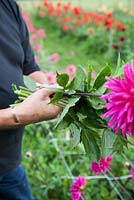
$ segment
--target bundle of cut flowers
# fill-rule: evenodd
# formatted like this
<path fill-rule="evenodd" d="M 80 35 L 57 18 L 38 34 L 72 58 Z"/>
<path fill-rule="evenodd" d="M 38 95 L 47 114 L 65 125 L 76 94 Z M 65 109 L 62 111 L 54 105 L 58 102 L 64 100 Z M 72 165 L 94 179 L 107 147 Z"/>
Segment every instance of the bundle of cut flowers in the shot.
<path fill-rule="evenodd" d="M 57 88 L 47 87 L 55 91 L 50 103 L 52 103 L 63 107 L 63 110 L 59 116 L 56 121 L 55 128 L 58 130 L 69 129 L 71 134 L 72 138 L 73 147 L 75 147 L 80 143 L 82 143 L 87 154 L 91 160 L 99 161 L 100 156 L 106 157 L 114 153 L 119 151 L 123 151 L 124 147 L 130 142 L 129 137 L 134 137 L 134 75 L 133 60 L 129 63 L 121 65 L 120 59 L 118 59 L 118 63 L 116 69 L 113 73 L 107 64 L 98 74 L 94 80 L 92 78 L 92 68 L 90 65 L 88 68 L 88 72 L 85 76 L 84 70 L 80 67 L 77 68 L 76 75 L 71 81 L 67 73 L 61 74 L 57 73 L 56 77 L 57 83 L 61 87 Z M 14 91 L 18 96 L 18 100 L 14 103 L 18 103 L 22 101 L 34 91 L 32 89 L 20 87 L 19 89 L 14 86 Z"/>

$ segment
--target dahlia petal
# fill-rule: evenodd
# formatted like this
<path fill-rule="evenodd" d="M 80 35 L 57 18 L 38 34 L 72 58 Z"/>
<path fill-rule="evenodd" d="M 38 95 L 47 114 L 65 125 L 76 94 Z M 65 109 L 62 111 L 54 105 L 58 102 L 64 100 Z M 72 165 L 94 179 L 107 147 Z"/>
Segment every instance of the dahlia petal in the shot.
<path fill-rule="evenodd" d="M 128 122 L 132 122 L 133 120 L 133 116 L 134 118 L 132 111 L 131 106 L 128 110 L 127 116 L 127 120 Z"/>
<path fill-rule="evenodd" d="M 116 126 L 117 122 L 117 115 L 114 115 L 110 120 L 108 124 L 108 128 L 109 126 L 111 128 Z"/>
<path fill-rule="evenodd" d="M 128 128 L 128 124 L 129 123 L 125 122 L 123 127 L 122 132 L 123 137 L 127 136 L 126 135 L 126 133 Z"/>
<path fill-rule="evenodd" d="M 120 117 L 118 115 L 118 119 L 115 131 L 116 131 L 116 135 L 118 133 L 121 128 L 122 124 L 123 124 L 126 117 L 125 112 L 122 112 L 122 116 L 121 114 Z"/>
<path fill-rule="evenodd" d="M 129 126 L 128 130 L 128 134 L 131 136 L 133 135 L 133 131 L 134 131 L 132 122 Z"/>

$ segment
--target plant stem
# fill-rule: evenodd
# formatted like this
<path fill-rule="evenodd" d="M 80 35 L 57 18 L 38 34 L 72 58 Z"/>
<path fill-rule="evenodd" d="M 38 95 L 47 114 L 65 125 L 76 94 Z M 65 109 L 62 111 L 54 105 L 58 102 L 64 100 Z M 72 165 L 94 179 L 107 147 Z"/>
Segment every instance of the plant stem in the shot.
<path fill-rule="evenodd" d="M 124 192 L 129 198 L 131 200 L 133 200 L 133 198 L 131 198 L 130 194 L 128 192 L 125 188 L 124 186 L 123 188 L 123 186 L 116 178 L 115 181 L 121 188 Z M 109 169 L 108 172 L 113 178 L 114 180 L 114 177 L 111 171 Z"/>
<path fill-rule="evenodd" d="M 124 200 L 123 196 L 121 194 L 118 190 L 114 185 L 112 181 L 110 180 L 109 176 L 107 176 L 106 174 L 104 175 L 105 177 L 108 181 L 117 194 L 119 196 L 120 200 Z"/>
<path fill-rule="evenodd" d="M 129 140 L 123 137 L 121 138 L 132 146 L 134 147 L 134 144 Z"/>
<path fill-rule="evenodd" d="M 87 93 L 81 92 L 77 92 L 73 94 L 64 93 L 65 95 L 69 97 L 70 96 L 75 96 L 75 95 L 80 96 L 83 97 L 81 96 L 85 97 L 92 96 L 97 97 L 101 97 L 103 95 L 99 94 Z"/>

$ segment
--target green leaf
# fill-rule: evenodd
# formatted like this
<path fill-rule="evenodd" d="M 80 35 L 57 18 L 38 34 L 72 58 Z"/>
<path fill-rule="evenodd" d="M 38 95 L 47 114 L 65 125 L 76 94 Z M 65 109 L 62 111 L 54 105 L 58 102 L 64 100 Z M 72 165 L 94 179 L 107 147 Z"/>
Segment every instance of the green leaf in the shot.
<path fill-rule="evenodd" d="M 61 74 L 57 73 L 56 80 L 57 78 L 57 83 L 61 86 L 65 88 L 69 80 L 69 78 L 68 74 Z"/>
<path fill-rule="evenodd" d="M 91 88 L 91 84 L 90 86 L 92 78 L 92 68 L 89 64 L 88 69 L 87 82 L 87 92 L 89 92 Z"/>
<path fill-rule="evenodd" d="M 117 64 L 116 68 L 113 74 L 114 77 L 118 77 L 123 75 L 124 64 L 122 60 L 121 62 L 120 54 L 120 52 L 118 56 Z"/>
<path fill-rule="evenodd" d="M 127 146 L 127 142 L 125 140 L 124 141 L 122 137 L 121 130 L 120 132 L 117 136 L 115 141 L 113 145 L 113 151 L 117 153 L 118 151 L 118 153 L 122 153 L 125 146 L 126 147 Z"/>
<path fill-rule="evenodd" d="M 72 122 L 73 119 L 72 118 L 70 115 L 66 114 L 65 116 L 57 126 L 56 129 L 59 130 L 63 130 L 69 127 Z"/>
<path fill-rule="evenodd" d="M 71 123 L 70 127 L 69 127 L 73 137 L 73 146 L 76 147 L 80 141 L 80 135 L 81 129 L 77 127 L 74 123 Z"/>
<path fill-rule="evenodd" d="M 87 118 L 87 115 L 83 115 L 82 113 L 77 112 L 76 114 L 78 117 L 79 121 L 81 121 L 86 118 Z"/>
<path fill-rule="evenodd" d="M 106 81 L 105 78 L 106 76 L 110 76 L 111 74 L 111 70 L 109 66 L 107 64 L 106 66 L 97 76 L 94 82 L 93 88 L 96 89 L 100 88 L 105 82 Z"/>
<path fill-rule="evenodd" d="M 102 108 L 105 104 L 105 102 L 99 98 L 94 96 L 89 97 L 88 99 L 93 107 L 94 109 L 99 110 L 97 109 L 102 109 Z"/>
<path fill-rule="evenodd" d="M 23 76 L 23 78 L 25 86 L 31 90 L 35 90 L 37 86 L 36 85 L 35 81 L 34 81 L 28 76 Z"/>
<path fill-rule="evenodd" d="M 53 97 L 52 97 L 50 102 L 51 104 L 55 104 L 62 98 L 63 94 L 63 92 L 59 92 L 55 93 Z"/>
<path fill-rule="evenodd" d="M 96 132 L 90 129 L 83 129 L 82 132 L 82 142 L 84 146 L 85 150 L 87 154 L 90 158 L 91 160 L 98 161 L 100 158 L 100 150 L 99 146 L 97 142 L 97 140 L 95 136 L 96 136 Z"/>
<path fill-rule="evenodd" d="M 76 102 L 81 98 L 79 97 L 72 97 L 74 98 L 69 98 L 68 101 L 67 105 L 65 107 L 59 117 L 57 123 L 55 127 L 57 127 L 57 126 L 62 120 L 66 115 L 71 107 L 75 106 Z"/>
<path fill-rule="evenodd" d="M 108 157 L 108 156 L 113 154 L 114 148 L 113 150 L 113 145 L 117 137 L 117 135 L 111 131 L 111 130 L 107 128 L 106 130 L 105 128 L 102 136 L 102 154 L 105 158 Z"/>
<path fill-rule="evenodd" d="M 96 111 L 92 106 L 88 100 L 84 98 L 82 98 L 78 101 L 80 102 L 77 102 L 76 107 L 74 109 L 75 113 L 81 113 L 81 117 L 82 115 L 84 116 L 86 117 L 79 118 L 80 122 L 85 126 L 88 128 L 104 128 L 103 124 L 103 120 L 99 117 Z"/>
<path fill-rule="evenodd" d="M 82 68 L 80 67 L 78 67 L 76 73 L 76 75 L 73 81 L 72 82 L 71 86 L 70 87 L 71 90 L 75 90 L 84 91 L 85 87 L 85 83 L 86 77 L 84 72 Z"/>

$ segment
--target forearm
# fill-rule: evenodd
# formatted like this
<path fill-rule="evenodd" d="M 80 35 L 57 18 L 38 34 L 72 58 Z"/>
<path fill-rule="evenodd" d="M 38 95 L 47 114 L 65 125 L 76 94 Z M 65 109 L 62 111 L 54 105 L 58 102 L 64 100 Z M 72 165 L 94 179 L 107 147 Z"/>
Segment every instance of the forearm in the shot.
<path fill-rule="evenodd" d="M 0 130 L 8 129 L 11 128 L 15 128 L 19 126 L 19 123 L 16 123 L 16 122 L 13 115 L 12 110 L 12 108 L 9 108 L 5 109 L 1 109 L 0 112 Z"/>
<path fill-rule="evenodd" d="M 30 74 L 29 73 L 29 77 L 35 81 L 37 83 L 44 84 L 48 84 L 48 81 L 45 73 L 41 71 L 38 71 L 34 72 Z"/>

